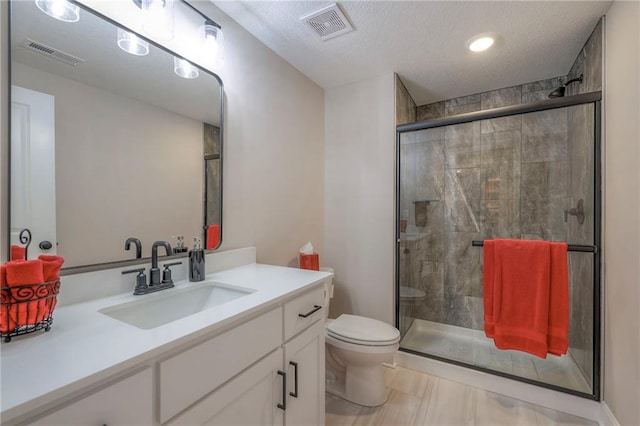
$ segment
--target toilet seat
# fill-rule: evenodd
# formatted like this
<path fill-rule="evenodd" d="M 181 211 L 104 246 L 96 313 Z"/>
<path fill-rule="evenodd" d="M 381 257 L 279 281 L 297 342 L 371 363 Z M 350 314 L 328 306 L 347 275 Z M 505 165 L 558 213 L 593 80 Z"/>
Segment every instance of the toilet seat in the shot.
<path fill-rule="evenodd" d="M 369 318 L 354 315 L 344 314 L 326 325 L 327 336 L 343 342 L 356 345 L 371 346 L 388 346 L 397 344 L 400 339 L 400 334 L 397 329 L 381 321 Z"/>

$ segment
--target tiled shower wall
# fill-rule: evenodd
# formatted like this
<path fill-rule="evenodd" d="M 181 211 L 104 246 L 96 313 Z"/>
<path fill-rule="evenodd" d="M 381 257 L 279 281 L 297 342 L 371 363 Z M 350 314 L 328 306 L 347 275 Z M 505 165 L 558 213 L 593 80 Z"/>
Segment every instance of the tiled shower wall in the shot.
<path fill-rule="evenodd" d="M 497 237 L 549 239 L 564 240 L 566 231 L 561 215 L 566 206 L 568 171 L 567 116 L 556 111 L 550 111 L 518 116 L 493 119 L 415 132 L 401 146 L 401 214 L 409 217 L 407 233 L 401 237 L 401 284 L 426 291 L 426 302 L 407 305 L 411 317 L 482 330 L 483 322 L 481 258 L 483 249 L 471 246 L 471 241 Z M 541 81 L 449 100 L 416 108 L 419 121 L 528 102 L 545 98 L 549 92 L 559 85 L 559 78 Z"/>
<path fill-rule="evenodd" d="M 471 247 L 471 241 L 497 237 L 557 240 L 580 244 L 593 244 L 593 153 L 584 142 L 592 136 L 593 109 L 589 107 L 574 108 L 539 112 L 405 134 L 401 148 L 401 217 L 408 217 L 408 229 L 401 236 L 400 258 L 400 285 L 422 289 L 427 294 L 424 302 L 401 302 L 401 326 L 403 334 L 411 323 L 405 318 L 417 318 L 475 329 L 483 329 L 481 261 L 482 249 Z M 567 77 L 559 77 L 416 107 L 416 117 L 418 121 L 546 99 L 548 94 L 568 79 L 584 72 L 585 79 L 582 85 L 569 86 L 567 94 L 601 90 L 602 25 L 598 24 Z M 571 317 L 570 352 L 590 382 L 592 361 L 593 290 L 592 255 L 577 253 L 570 255 Z M 566 223 L 562 219 L 564 210 L 575 206 L 579 198 L 584 199 L 587 216 L 584 225 L 578 225 L 574 218 Z"/>

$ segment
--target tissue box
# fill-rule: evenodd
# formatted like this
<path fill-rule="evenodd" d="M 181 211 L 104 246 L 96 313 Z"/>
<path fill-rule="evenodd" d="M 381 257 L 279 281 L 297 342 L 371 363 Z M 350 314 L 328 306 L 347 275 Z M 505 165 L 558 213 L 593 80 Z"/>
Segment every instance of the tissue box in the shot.
<path fill-rule="evenodd" d="M 319 257 L 318 253 L 307 254 L 299 253 L 299 268 L 319 271 Z"/>

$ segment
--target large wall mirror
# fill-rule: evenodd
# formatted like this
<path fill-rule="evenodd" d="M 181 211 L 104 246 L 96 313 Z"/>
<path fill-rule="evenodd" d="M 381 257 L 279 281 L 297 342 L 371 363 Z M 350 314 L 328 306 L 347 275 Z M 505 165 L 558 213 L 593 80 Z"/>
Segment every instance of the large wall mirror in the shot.
<path fill-rule="evenodd" d="M 11 1 L 10 6 L 11 70 L 11 128 L 10 245 L 20 247 L 19 234 L 24 227 L 30 229 L 32 236 L 27 258 L 34 258 L 41 254 L 56 254 L 64 257 L 66 273 L 111 267 L 116 262 L 137 262 L 135 246 L 125 251 L 125 241 L 132 236 L 142 241 L 142 258 L 150 256 L 152 243 L 161 239 L 177 246 L 177 236 L 184 236 L 185 246 L 192 247 L 194 237 L 201 238 L 206 248 L 216 248 L 221 241 L 222 182 L 222 83 L 218 76 L 196 66 L 197 78 L 181 78 L 174 70 L 174 53 L 150 42 L 147 55 L 133 55 L 118 47 L 118 25 L 82 6 L 78 22 L 63 22 L 41 12 L 33 1 Z"/>

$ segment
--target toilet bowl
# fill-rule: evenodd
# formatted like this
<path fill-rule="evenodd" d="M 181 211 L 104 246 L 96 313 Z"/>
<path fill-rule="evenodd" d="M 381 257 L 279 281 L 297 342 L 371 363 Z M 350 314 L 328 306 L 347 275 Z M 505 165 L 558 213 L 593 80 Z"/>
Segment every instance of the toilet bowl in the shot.
<path fill-rule="evenodd" d="M 387 395 L 384 379 L 383 363 L 392 363 L 394 355 L 399 347 L 400 334 L 398 330 L 386 323 L 373 319 L 355 315 L 343 314 L 334 320 L 326 319 L 325 351 L 326 367 L 326 391 L 356 404 L 367 406 L 378 406 L 384 404 L 387 399 Z M 330 279 L 326 281 L 325 306 L 329 306 L 333 291 L 333 285 Z M 334 272 L 329 268 L 322 268 L 323 271 Z"/>

